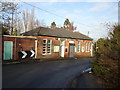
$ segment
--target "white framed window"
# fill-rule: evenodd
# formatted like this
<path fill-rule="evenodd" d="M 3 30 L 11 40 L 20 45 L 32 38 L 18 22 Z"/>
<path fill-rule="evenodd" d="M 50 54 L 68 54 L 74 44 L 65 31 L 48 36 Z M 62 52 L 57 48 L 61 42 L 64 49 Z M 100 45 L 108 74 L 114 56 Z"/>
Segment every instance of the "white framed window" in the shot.
<path fill-rule="evenodd" d="M 87 42 L 86 45 L 86 52 L 90 52 L 90 42 Z"/>
<path fill-rule="evenodd" d="M 47 47 L 47 54 L 51 54 L 51 48 L 52 40 L 48 40 Z"/>
<path fill-rule="evenodd" d="M 86 53 L 88 49 L 87 41 L 85 45 L 86 49 Z"/>
<path fill-rule="evenodd" d="M 52 47 L 51 43 L 52 45 L 52 40 L 47 39 L 43 39 L 43 53 L 42 51 L 43 55 L 47 54 L 51 54 L 51 45 Z"/>
<path fill-rule="evenodd" d="M 90 52 L 91 47 L 91 43 L 89 41 L 88 46 L 88 52 Z"/>
<path fill-rule="evenodd" d="M 86 52 L 88 52 L 88 47 L 89 43 L 87 41 L 86 43 Z"/>
<path fill-rule="evenodd" d="M 43 41 L 43 54 L 46 54 L 47 48 L 47 40 L 45 38 Z"/>
<path fill-rule="evenodd" d="M 80 52 L 80 41 L 78 41 L 78 45 L 77 52 Z"/>

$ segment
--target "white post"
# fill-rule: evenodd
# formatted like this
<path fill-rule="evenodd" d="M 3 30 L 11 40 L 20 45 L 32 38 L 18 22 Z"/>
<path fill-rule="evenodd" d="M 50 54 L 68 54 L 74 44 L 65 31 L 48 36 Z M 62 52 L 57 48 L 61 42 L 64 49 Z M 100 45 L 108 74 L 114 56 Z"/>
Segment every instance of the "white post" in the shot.
<path fill-rule="evenodd" d="M 35 58 L 37 58 L 37 46 L 38 40 L 35 40 Z"/>
<path fill-rule="evenodd" d="M 91 45 L 91 56 L 93 56 L 93 42 Z"/>

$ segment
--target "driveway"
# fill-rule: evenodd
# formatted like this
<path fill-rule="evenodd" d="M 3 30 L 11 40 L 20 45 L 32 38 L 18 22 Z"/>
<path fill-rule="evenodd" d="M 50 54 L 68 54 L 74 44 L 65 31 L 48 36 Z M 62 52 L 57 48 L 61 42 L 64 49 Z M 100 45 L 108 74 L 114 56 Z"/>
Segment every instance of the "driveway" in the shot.
<path fill-rule="evenodd" d="M 3 82 L 3 88 L 67 88 L 71 87 L 71 82 L 75 77 L 80 75 L 81 72 L 91 67 L 91 63 L 92 58 L 82 58 L 80 59 L 62 60 L 53 61 L 45 62 L 23 63 L 18 64 L 8 65 L 3 66 L 3 78 L 2 76 Z"/>

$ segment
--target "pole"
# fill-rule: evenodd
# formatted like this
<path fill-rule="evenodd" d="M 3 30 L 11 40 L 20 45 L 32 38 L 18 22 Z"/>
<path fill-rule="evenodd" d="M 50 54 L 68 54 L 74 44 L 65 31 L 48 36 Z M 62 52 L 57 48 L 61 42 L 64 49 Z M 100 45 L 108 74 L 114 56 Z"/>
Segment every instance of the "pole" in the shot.
<path fill-rule="evenodd" d="M 12 11 L 12 27 L 11 34 L 12 36 L 13 28 L 13 9 Z"/>
<path fill-rule="evenodd" d="M 89 35 L 89 30 L 88 32 L 88 37 Z"/>

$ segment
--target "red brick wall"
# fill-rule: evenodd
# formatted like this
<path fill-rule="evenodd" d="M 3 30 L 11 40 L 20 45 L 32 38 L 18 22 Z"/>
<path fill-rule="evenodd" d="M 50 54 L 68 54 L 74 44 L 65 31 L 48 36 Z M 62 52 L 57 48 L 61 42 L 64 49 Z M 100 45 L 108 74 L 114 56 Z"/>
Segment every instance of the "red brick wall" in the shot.
<path fill-rule="evenodd" d="M 80 51 L 81 52 L 77 52 L 74 54 L 77 58 L 78 57 L 81 56 L 79 57 L 84 56 L 91 56 L 91 53 L 89 49 L 89 52 L 86 52 L 86 42 L 92 43 L 90 42 L 92 41 L 86 40 L 79 40 L 77 41 L 75 46 L 78 47 L 78 41 L 82 42 L 81 43 L 80 46 L 81 44 Z M 82 52 L 82 47 L 84 47 L 84 52 Z M 91 47 L 90 46 L 90 48 L 91 48 Z"/>
<path fill-rule="evenodd" d="M 67 47 L 68 51 L 69 52 L 65 52 L 65 57 L 69 57 L 70 52 L 69 54 L 70 49 L 69 45 L 69 41 L 74 41 L 75 44 L 74 49 L 76 46 L 76 51 L 77 51 L 78 43 L 79 40 L 81 43 L 80 52 L 75 52 L 74 53 L 75 58 L 76 57 L 87 56 L 91 56 L 91 52 L 89 51 L 90 52 L 86 52 L 86 41 L 87 42 L 93 43 L 89 40 L 81 40 L 71 39 L 67 39 L 65 43 L 65 47 Z M 85 51 L 85 52 L 82 52 L 82 47 L 84 47 Z M 90 48 L 91 48 L 91 47 L 90 46 Z"/>
<path fill-rule="evenodd" d="M 54 45 L 60 45 L 60 41 L 58 40 L 56 39 L 58 38 L 51 37 L 41 36 L 37 36 L 38 40 L 38 45 L 37 49 L 38 47 L 37 52 L 37 58 L 59 58 L 60 56 L 60 52 L 54 52 Z M 43 39 L 48 39 L 52 40 L 52 44 L 51 51 L 52 49 L 51 54 L 42 55 L 44 54 L 42 54 L 43 48 Z"/>
<path fill-rule="evenodd" d="M 35 50 L 35 39 L 27 39 L 21 38 L 17 38 L 16 41 L 16 59 L 18 59 L 18 53 L 21 49 L 22 46 L 22 51 L 28 51 L 32 49 Z"/>
<path fill-rule="evenodd" d="M 12 41 L 13 43 L 13 48 L 12 53 L 13 51 L 12 59 L 16 58 L 14 57 L 15 55 L 14 54 L 14 50 L 15 46 L 14 48 L 15 44 L 15 38 L 13 37 L 4 37 L 3 35 L 2 40 L 2 49 L 3 47 L 2 52 L 2 61 L 4 58 L 4 41 Z"/>
<path fill-rule="evenodd" d="M 55 53 L 54 50 L 54 45 L 60 45 L 60 40 L 56 40 L 58 39 L 54 37 L 40 36 L 37 36 L 38 40 L 39 38 L 38 42 L 38 46 L 37 49 L 38 47 L 37 51 L 38 49 L 37 53 L 37 57 L 40 58 L 59 58 L 61 53 L 62 52 Z M 70 47 L 69 46 L 69 41 L 74 41 L 75 42 L 75 46 L 73 47 L 76 47 L 77 50 L 78 42 L 79 40 L 81 42 L 81 46 L 79 54 L 78 52 L 74 52 L 74 56 L 77 57 L 86 56 L 90 56 L 91 54 L 91 52 L 86 52 L 86 46 L 86 42 L 92 42 L 89 40 L 81 40 L 71 39 L 67 39 L 66 41 L 65 39 L 65 50 L 67 48 L 67 53 L 66 50 L 65 51 L 65 57 L 69 57 L 70 52 L 69 54 L 70 49 L 69 51 Z M 50 54 L 43 55 L 42 53 L 43 43 L 43 39 L 48 39 L 52 40 L 52 53 Z M 84 47 L 85 51 L 85 52 L 82 52 L 82 47 Z"/>
<path fill-rule="evenodd" d="M 54 45 L 59 45 L 60 47 L 60 40 L 57 40 L 59 39 L 54 37 L 40 36 L 26 36 L 29 37 L 37 37 L 38 41 L 37 46 L 37 58 L 59 58 L 61 54 L 61 52 L 54 52 Z M 3 40 L 4 41 L 12 41 L 13 43 L 13 59 L 18 59 L 18 52 L 19 52 L 21 48 L 19 47 L 22 47 L 23 51 L 27 51 L 32 49 L 32 47 L 35 51 L 35 39 L 30 39 L 20 38 L 16 38 L 16 49 L 15 46 L 15 37 L 5 37 L 4 35 Z M 89 40 L 84 40 L 70 39 L 66 39 L 65 42 L 65 57 L 69 57 L 70 52 L 69 54 L 70 48 L 69 41 L 74 41 L 75 44 L 74 49 L 76 46 L 76 51 L 77 51 L 78 43 L 79 40 L 81 43 L 80 52 L 75 52 L 74 53 L 74 57 L 89 56 L 91 56 L 91 52 L 89 51 L 90 52 L 86 52 L 86 41 L 87 42 L 93 43 Z M 43 48 L 43 39 L 48 39 L 52 40 L 52 45 L 51 50 L 52 48 L 51 54 L 42 55 L 44 54 L 42 54 Z M 84 47 L 85 51 L 85 52 L 82 52 L 82 47 Z M 4 53 L 4 45 L 3 47 L 3 51 Z M 5 53 L 1 54 L 3 55 Z M 67 48 L 67 52 L 66 50 Z"/>
<path fill-rule="evenodd" d="M 3 39 L 2 43 L 3 47 L 2 52 L 2 58 L 3 56 L 2 60 L 4 57 L 4 41 L 12 41 L 13 43 L 13 52 L 12 59 L 17 60 L 15 59 L 19 59 L 18 57 L 18 53 L 20 50 L 22 46 L 22 50 L 25 51 L 31 50 L 33 46 L 34 51 L 35 49 L 35 39 L 30 39 L 26 38 L 28 39 L 23 38 L 9 37 L 4 36 Z"/>

